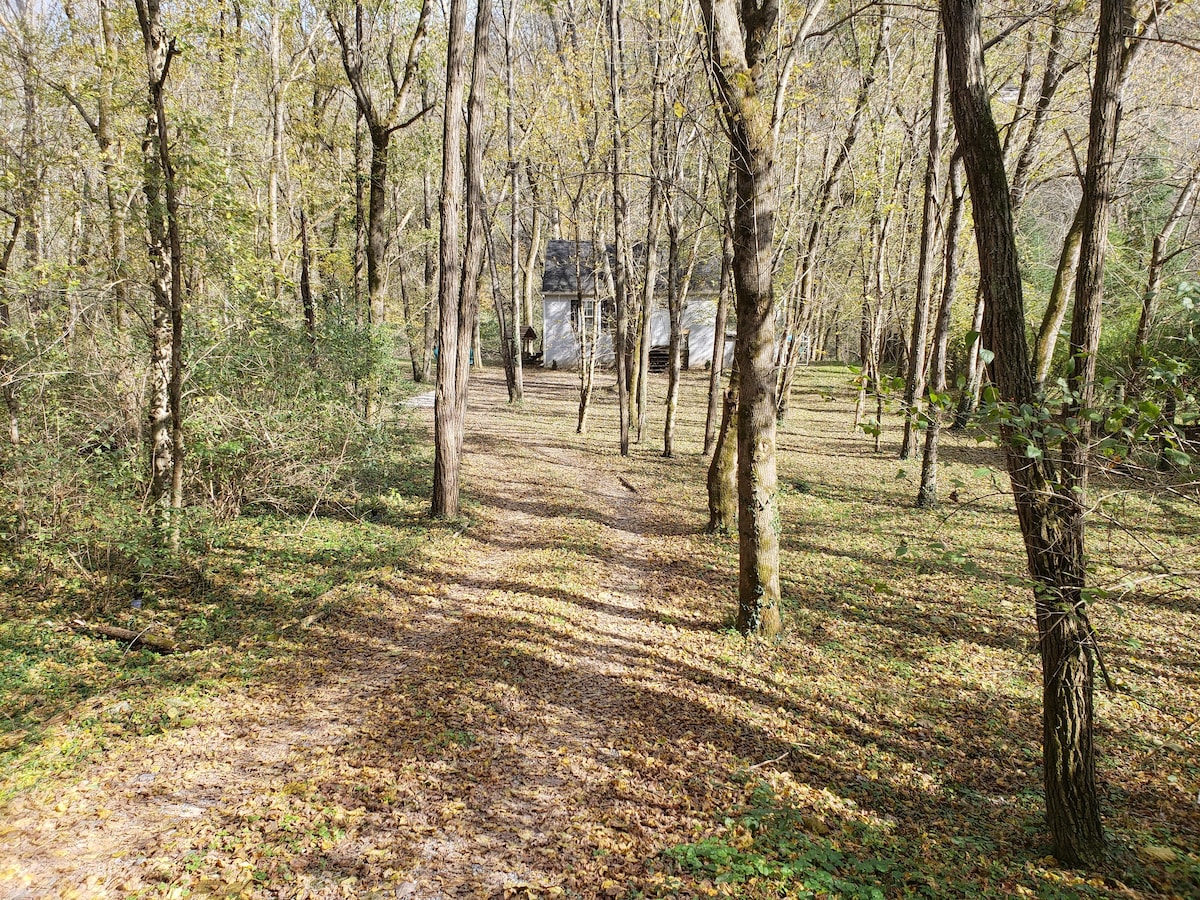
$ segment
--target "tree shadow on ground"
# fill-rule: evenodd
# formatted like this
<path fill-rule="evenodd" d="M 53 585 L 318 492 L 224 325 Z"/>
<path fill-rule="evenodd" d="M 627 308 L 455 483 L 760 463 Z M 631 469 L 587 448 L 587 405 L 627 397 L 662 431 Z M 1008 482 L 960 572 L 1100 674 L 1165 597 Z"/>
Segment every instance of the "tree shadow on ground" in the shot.
<path fill-rule="evenodd" d="M 894 829 L 878 825 L 880 845 L 898 852 L 921 840 L 950 848 L 954 841 L 970 841 L 983 848 L 1015 847 L 1032 859 L 1041 853 L 1036 792 L 1036 761 L 1015 768 L 1011 757 L 1018 746 L 1036 746 L 1034 706 L 980 690 L 965 695 L 960 687 L 932 686 L 913 703 L 911 725 L 899 725 L 886 710 L 872 712 L 833 696 L 799 697 L 777 685 L 750 686 L 708 667 L 700 668 L 597 632 L 551 634 L 531 622 L 498 613 L 461 620 L 419 617 L 408 634 L 397 634 L 396 670 L 404 674 L 386 692 L 402 701 L 369 713 L 339 751 L 377 770 L 424 772 L 421 791 L 402 806 L 408 819 L 440 827 L 428 804 L 462 804 L 449 840 L 482 853 L 482 871 L 512 871 L 531 849 L 546 878 L 574 869 L 589 872 L 609 835 L 604 824 L 619 820 L 636 851 L 607 870 L 637 876 L 643 858 L 679 841 L 696 822 L 716 823 L 754 773 L 787 772 L 796 782 L 833 797 L 845 816 L 896 821 Z M 348 784 L 320 784 L 323 795 L 392 814 L 393 807 Z M 339 633 L 339 652 L 353 657 L 344 635 L 371 632 L 389 623 L 360 612 Z M 506 848 L 489 847 L 470 838 L 473 833 L 502 838 Z M 442 860 L 444 867 L 471 878 L 468 861 Z M 592 832 L 576 830 L 580 810 L 597 828 Z M 554 863 L 535 853 L 541 846 L 555 849 Z M 461 744 L 449 748 L 446 734 L 463 735 Z M 744 713 L 752 707 L 763 712 L 757 719 Z"/>

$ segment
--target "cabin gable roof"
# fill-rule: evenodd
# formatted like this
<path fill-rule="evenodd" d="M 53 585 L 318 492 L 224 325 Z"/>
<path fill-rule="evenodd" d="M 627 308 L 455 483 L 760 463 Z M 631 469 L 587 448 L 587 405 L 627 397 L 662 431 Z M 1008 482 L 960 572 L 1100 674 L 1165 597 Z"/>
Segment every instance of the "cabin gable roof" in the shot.
<path fill-rule="evenodd" d="M 546 247 L 542 291 L 543 295 L 592 296 L 596 288 L 596 277 L 601 278 L 599 293 L 606 294 L 604 264 L 593 241 L 550 240 Z M 720 259 L 705 258 L 695 261 L 688 292 L 691 297 L 715 295 L 719 291 L 720 273 Z M 665 254 L 660 253 L 658 273 L 656 279 L 656 292 L 661 298 L 667 294 L 667 277 Z M 634 277 L 640 280 L 646 254 L 645 245 L 640 242 L 633 247 Z M 615 265 L 615 247 L 610 244 L 605 246 L 609 266 Z M 681 272 L 680 277 L 684 277 L 687 272 Z"/>

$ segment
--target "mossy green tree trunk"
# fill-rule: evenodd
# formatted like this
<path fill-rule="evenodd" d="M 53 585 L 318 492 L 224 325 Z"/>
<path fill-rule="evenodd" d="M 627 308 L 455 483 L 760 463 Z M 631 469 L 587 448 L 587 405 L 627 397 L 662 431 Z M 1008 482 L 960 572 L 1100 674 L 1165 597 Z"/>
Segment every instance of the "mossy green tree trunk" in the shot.
<path fill-rule="evenodd" d="M 779 14 L 775 0 L 700 0 L 706 35 L 706 56 L 732 144 L 735 171 L 734 248 L 734 278 L 738 326 L 735 354 L 739 372 L 739 404 L 737 417 L 739 572 L 737 628 L 743 633 L 771 637 L 781 632 L 779 561 L 779 513 L 776 494 L 775 323 L 776 307 L 772 283 L 773 233 L 778 200 L 775 189 L 775 146 L 771 103 L 759 91 L 762 69 Z"/>

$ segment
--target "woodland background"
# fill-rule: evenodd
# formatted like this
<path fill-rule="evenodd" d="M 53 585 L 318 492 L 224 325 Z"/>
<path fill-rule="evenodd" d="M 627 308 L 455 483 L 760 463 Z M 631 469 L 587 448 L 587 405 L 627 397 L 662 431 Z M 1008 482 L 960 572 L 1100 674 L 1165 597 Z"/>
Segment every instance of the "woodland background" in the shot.
<path fill-rule="evenodd" d="M 0 288 L 0 385 L 7 413 L 0 519 L 11 672 L 36 669 L 45 628 L 142 627 L 138 611 L 173 605 L 175 637 L 215 635 L 212 619 L 187 619 L 183 595 L 203 596 L 216 553 L 257 516 L 385 521 L 410 505 L 394 492 L 428 462 L 423 434 L 401 410 L 406 397 L 432 386 L 438 341 L 443 142 L 447 124 L 467 119 L 465 101 L 444 105 L 449 74 L 465 75 L 469 54 L 447 69 L 450 10 L 430 3 L 101 3 L 7 3 L 1 19 L 3 86 Z M 931 423 L 973 425 L 982 441 L 995 436 L 984 372 L 995 352 L 981 343 L 980 281 L 970 202 L 938 75 L 938 10 L 929 6 L 818 4 L 780 10 L 769 53 L 754 75 L 773 107 L 778 206 L 769 267 L 778 307 L 776 420 L 788 424 L 802 345 L 816 358 L 847 363 L 855 395 L 853 424 L 890 455 L 889 429 L 903 429 L 899 456 L 912 457 Z M 468 231 L 478 236 L 481 316 L 463 320 L 477 366 L 502 363 L 509 400 L 523 399 L 521 330 L 539 327 L 540 251 L 549 238 L 609 243 L 617 209 L 638 252 L 629 251 L 632 425 L 640 449 L 672 456 L 680 389 L 705 412 L 701 454 L 711 454 L 720 421 L 721 371 L 684 380 L 674 359 L 661 406 L 635 335 L 653 304 L 681 305 L 680 276 L 697 259 L 723 258 L 730 320 L 730 129 L 710 80 L 700 8 L 660 3 L 522 5 L 512 0 L 471 25 L 492 44 L 471 92 L 479 196 L 468 199 Z M 1200 255 L 1195 218 L 1200 172 L 1200 18 L 1192 2 L 1126 7 L 1137 28 L 1125 76 L 1103 294 L 1090 465 L 1121 480 L 1113 496 L 1195 505 Z M 989 83 L 1015 209 L 1029 337 L 1049 404 L 1071 400 L 1073 366 L 1063 345 L 1079 245 L 1098 14 L 1091 4 L 1050 4 L 1035 9 L 989 5 L 984 23 Z M 1157 545 L 1138 585 L 1195 601 L 1192 563 Z M 38 732 L 40 698 L 17 700 L 4 715 L 14 749 Z M 582 367 L 578 427 L 586 431 L 588 402 L 610 375 Z M 1171 507 L 1164 546 L 1187 545 L 1188 514 Z M 95 685 L 66 679 L 56 689 L 87 694 Z"/>

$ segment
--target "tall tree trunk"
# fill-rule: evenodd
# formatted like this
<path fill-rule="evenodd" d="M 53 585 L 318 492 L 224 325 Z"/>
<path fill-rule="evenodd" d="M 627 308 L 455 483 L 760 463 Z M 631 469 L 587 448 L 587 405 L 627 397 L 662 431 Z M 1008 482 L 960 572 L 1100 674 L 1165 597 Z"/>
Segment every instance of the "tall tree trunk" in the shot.
<path fill-rule="evenodd" d="M 483 370 L 483 361 L 480 322 L 476 313 L 471 344 L 472 349 L 468 357 L 468 361 L 471 367 L 478 370 Z M 478 291 L 478 281 L 476 287 L 476 294 Z"/>
<path fill-rule="evenodd" d="M 516 29 L 517 7 L 516 0 L 510 0 L 505 10 L 505 62 L 507 102 L 506 107 L 506 140 L 508 155 L 511 200 L 510 219 L 510 291 L 512 328 L 505 351 L 506 358 L 511 361 L 511 374 L 508 379 L 510 402 L 518 403 L 523 400 L 523 356 L 521 351 L 522 323 L 520 256 L 520 167 L 516 152 L 515 125 L 516 89 L 513 53 Z"/>
<path fill-rule="evenodd" d="M 1056 590 L 1045 597 L 1038 611 L 1044 668 L 1056 673 L 1045 685 L 1045 719 L 1053 739 L 1047 737 L 1043 760 L 1046 771 L 1047 817 L 1060 858 L 1069 863 L 1097 862 L 1103 855 L 1105 839 L 1099 816 L 1092 745 L 1093 687 L 1093 633 L 1087 618 L 1084 590 L 1086 579 L 1085 519 L 1088 501 L 1088 468 L 1104 287 L 1104 265 L 1113 190 L 1116 180 L 1115 149 L 1120 122 L 1124 51 L 1128 25 L 1132 20 L 1129 0 L 1100 0 L 1098 41 L 1089 120 L 1090 131 L 1082 200 L 1084 223 L 1070 337 L 1071 365 L 1068 376 L 1069 398 L 1064 407 L 1064 420 L 1079 427 L 1066 429 L 1060 491 L 1063 496 L 1071 558 L 1055 560 Z"/>
<path fill-rule="evenodd" d="M 353 148 L 354 156 L 355 201 L 355 234 L 352 293 L 356 325 L 361 328 L 365 321 L 363 284 L 366 262 L 366 252 L 368 223 L 367 208 L 367 187 L 370 177 L 364 170 L 366 159 L 364 143 L 362 136 L 362 114 L 360 110 L 356 115 Z"/>
<path fill-rule="evenodd" d="M 956 154 L 950 165 L 949 188 L 951 203 L 945 234 L 942 293 L 935 328 L 930 365 L 931 378 L 930 393 L 917 506 L 923 508 L 936 508 L 939 502 L 937 477 L 938 453 L 941 427 L 942 407 L 946 400 L 946 367 L 952 308 L 960 271 L 959 250 L 965 202 L 965 188 L 961 155 Z"/>
<path fill-rule="evenodd" d="M 648 197 L 646 251 L 635 378 L 637 422 L 637 442 L 643 440 L 648 417 L 649 369 L 650 353 L 653 341 L 653 315 L 658 273 L 658 249 L 664 208 L 664 188 L 663 179 L 666 175 L 666 155 L 665 90 L 662 53 L 660 48 L 662 31 L 660 18 L 657 22 L 659 42 L 655 44 L 653 82 L 649 130 L 650 182 Z"/>
<path fill-rule="evenodd" d="M 706 456 L 712 451 L 716 435 L 720 405 L 721 376 L 724 369 L 726 335 L 730 297 L 732 291 L 733 243 L 732 232 L 735 192 L 735 168 L 731 151 L 724 188 L 724 215 L 722 219 L 722 252 L 719 291 L 714 326 L 714 336 L 703 452 Z"/>
<path fill-rule="evenodd" d="M 386 319 L 386 299 L 384 285 L 386 246 L 385 220 L 386 212 L 386 195 L 390 133 L 378 128 L 370 128 L 371 146 L 369 173 L 365 253 L 367 284 L 366 323 L 373 342 L 372 354 L 390 352 L 390 347 L 385 351 L 385 338 L 383 329 Z M 378 425 L 382 412 L 383 386 L 381 382 L 380 362 L 376 358 L 364 387 L 364 419 L 368 426 Z"/>
<path fill-rule="evenodd" d="M 985 370 L 980 358 L 981 337 L 985 312 L 985 295 L 981 284 L 976 292 L 975 301 L 972 317 L 971 333 L 975 337 L 967 349 L 966 370 L 952 429 L 961 431 L 966 429 L 978 405 Z"/>
<path fill-rule="evenodd" d="M 1064 78 L 1079 62 L 1062 63 L 1063 19 L 1073 13 L 1065 7 L 1055 11 L 1043 77 L 1030 126 L 1018 155 L 1010 188 L 1010 205 L 1014 220 L 1026 197 L 1030 173 L 1043 137 L 1054 97 Z M 1070 285 L 1078 261 L 1079 225 L 1077 214 L 1065 240 L 1048 306 L 1040 328 L 1035 349 L 1035 371 L 1038 385 L 1044 384 L 1052 361 L 1054 348 L 1070 297 Z M 967 369 L 953 424 L 955 430 L 965 430 L 978 405 L 985 371 L 979 360 L 980 341 L 976 340 L 968 349 Z M 1032 73 L 1032 44 L 1022 76 L 1020 97 L 1014 117 L 1007 130 L 1003 154 L 1006 164 L 1014 144 L 1019 119 L 1025 115 L 1023 108 Z M 982 327 L 984 295 L 981 287 L 977 292 L 971 332 L 979 334 Z"/>
<path fill-rule="evenodd" d="M 1032 576 L 1043 678 L 1043 762 L 1048 824 L 1059 860 L 1070 865 L 1093 863 L 1102 857 L 1105 844 L 1096 789 L 1093 741 L 1093 638 L 1086 614 L 1084 536 L 1086 427 L 1079 423 L 1090 398 L 1098 324 L 1100 271 L 1111 173 L 1111 150 L 1115 132 L 1122 35 L 1122 0 L 1103 0 L 1084 201 L 1088 208 L 1072 335 L 1077 400 L 1066 409 L 1068 423 L 1080 430 L 1079 441 L 1068 440 L 1060 473 L 1056 471 L 1038 411 L 1042 406 L 1024 333 L 1024 302 L 1011 205 L 1003 156 L 989 104 L 983 57 L 978 0 L 943 0 L 941 13 L 947 39 L 952 106 L 972 198 L 985 307 L 982 340 L 993 355 L 991 370 L 998 397 L 1010 411 L 1001 424 L 1001 436 Z"/>
<path fill-rule="evenodd" d="M 366 253 L 367 285 L 368 289 L 367 320 L 370 326 L 376 328 L 386 323 L 386 300 L 384 284 L 386 245 L 385 221 L 387 210 L 388 155 L 391 135 L 384 130 L 372 128 L 370 132 L 371 142 L 370 169 L 368 184 L 368 199 Z"/>
<path fill-rule="evenodd" d="M 422 372 L 420 348 L 417 341 L 416 328 L 414 321 L 414 313 L 408 287 L 408 280 L 403 258 L 403 252 L 397 257 L 397 278 L 404 320 L 404 332 L 410 360 L 410 366 L 414 383 L 420 383 Z"/>
<path fill-rule="evenodd" d="M 812 313 L 812 305 L 803 307 L 800 301 L 800 287 L 799 280 L 795 280 L 787 296 L 783 336 L 778 342 L 778 351 L 780 358 L 778 366 L 778 395 L 776 409 L 778 423 L 782 424 L 790 407 L 791 394 L 797 370 L 801 361 L 804 335 L 808 320 Z"/>
<path fill-rule="evenodd" d="M 1170 213 L 1153 241 L 1147 269 L 1147 279 L 1139 319 L 1130 350 L 1130 368 L 1135 374 L 1145 365 L 1150 330 L 1155 315 L 1162 286 L 1164 270 L 1169 258 L 1167 251 L 1173 233 L 1188 211 L 1200 188 L 1200 166 L 1196 166 L 1178 195 Z"/>
<path fill-rule="evenodd" d="M 620 452 L 623 457 L 629 455 L 630 437 L 630 396 L 628 376 L 628 352 L 630 348 L 628 330 L 628 270 L 627 203 L 623 185 L 623 174 L 626 168 L 625 127 L 623 119 L 623 30 L 621 0 L 607 0 L 608 29 L 610 44 L 609 68 L 610 98 L 612 109 L 612 170 L 611 174 L 615 251 L 614 272 L 616 331 L 614 346 L 618 399 Z"/>
<path fill-rule="evenodd" d="M 937 229 L 939 199 L 937 195 L 940 178 L 941 146 L 945 119 L 944 39 L 940 29 L 935 42 L 932 97 L 930 108 L 930 130 L 924 182 L 923 211 L 915 302 L 904 399 L 905 421 L 899 456 L 901 460 L 911 458 L 916 446 L 916 425 L 925 388 L 929 311 L 935 252 L 935 233 Z"/>
<path fill-rule="evenodd" d="M 462 251 L 460 247 L 461 216 L 463 207 L 464 181 L 461 116 L 451 114 L 444 115 L 443 134 L 443 167 L 440 198 L 439 281 L 439 321 L 435 397 L 435 459 L 431 514 L 437 518 L 455 518 L 458 514 L 461 458 L 456 437 L 458 421 L 459 344 L 465 324 L 467 336 L 473 330 L 472 323 L 461 323 Z M 451 0 L 449 12 L 445 99 L 444 110 L 454 111 L 463 108 L 466 76 L 465 33 L 466 0 Z"/>
<path fill-rule="evenodd" d="M 736 355 L 731 367 L 729 383 L 724 398 L 722 418 L 713 456 L 708 467 L 707 486 L 710 519 L 706 530 L 710 533 L 732 534 L 736 529 L 738 508 L 737 468 L 737 427 L 739 379 Z"/>
<path fill-rule="evenodd" d="M 306 335 L 309 346 L 309 364 L 315 371 L 317 364 L 316 311 L 311 282 L 312 261 L 307 212 L 302 201 L 299 212 L 299 222 L 301 243 L 300 266 L 300 295 Z"/>
<path fill-rule="evenodd" d="M 11 337 L 11 309 L 7 285 L 10 264 L 22 229 L 22 218 L 19 213 L 13 215 L 13 223 L 0 260 L 0 397 L 3 401 L 7 428 L 8 453 L 0 459 L 0 472 L 13 491 L 13 511 L 17 520 L 13 545 L 18 550 L 28 532 L 24 492 L 24 482 L 20 470 L 20 455 L 21 433 L 19 416 L 20 406 L 16 382 L 15 363 L 16 349 Z"/>
<path fill-rule="evenodd" d="M 437 518 L 455 518 L 458 514 L 462 447 L 472 344 L 478 312 L 478 283 L 483 257 L 485 219 L 482 164 L 486 107 L 486 86 L 490 25 L 490 3 L 482 0 L 476 8 L 475 44 L 466 139 L 466 189 L 467 235 L 460 259 L 458 246 L 459 218 L 463 195 L 462 130 L 460 117 L 446 114 L 443 137 L 443 174 L 441 208 L 440 338 L 435 396 L 435 452 L 432 515 Z M 466 65 L 465 44 L 465 0 L 451 0 L 445 110 L 462 109 Z"/>
<path fill-rule="evenodd" d="M 505 301 L 503 293 L 498 289 L 500 282 L 499 268 L 496 258 L 495 243 L 489 231 L 485 233 L 487 252 L 491 274 L 493 306 L 497 322 L 501 360 L 504 371 L 509 402 L 513 403 L 518 401 L 518 369 L 520 352 L 514 334 L 516 325 L 515 321 L 510 325 L 510 314 L 519 316 L 519 304 L 515 299 L 515 295 L 509 295 L 514 301 L 510 307 Z"/>
<path fill-rule="evenodd" d="M 575 224 L 575 270 L 576 298 L 578 313 L 577 326 L 580 351 L 579 369 L 580 381 L 580 392 L 577 421 L 577 434 L 586 434 L 598 354 L 602 317 L 599 284 L 603 260 L 607 260 L 607 255 L 599 238 L 599 207 L 602 199 L 597 196 L 597 211 L 592 223 L 591 256 L 587 263 L 591 270 L 592 295 L 591 300 L 593 312 L 589 326 L 588 318 L 585 314 L 584 281 L 585 273 L 579 234 L 579 196 L 573 198 L 573 220 Z"/>
<path fill-rule="evenodd" d="M 433 255 L 430 240 L 424 241 L 423 256 L 423 282 L 424 286 L 423 327 L 424 342 L 420 376 L 416 380 L 424 383 L 430 381 L 434 360 L 434 348 L 436 344 L 438 328 L 435 321 L 438 317 L 438 302 L 437 265 Z M 422 179 L 423 201 L 423 225 L 427 236 L 432 230 L 432 206 L 430 195 L 428 172 L 423 172 Z"/>
<path fill-rule="evenodd" d="M 775 304 L 772 283 L 773 233 L 777 203 L 774 170 L 775 147 L 769 105 L 759 95 L 759 78 L 779 9 L 771 1 L 760 6 L 752 0 L 700 0 L 706 33 L 706 56 L 730 136 L 736 168 L 736 195 L 734 221 L 734 280 L 737 297 L 738 334 L 735 352 L 739 371 L 738 454 L 739 603 L 736 627 L 743 633 L 771 637 L 781 632 L 779 560 L 779 515 L 776 495 L 774 345 Z"/>
<path fill-rule="evenodd" d="M 14 214 L 9 239 L 5 242 L 3 254 L 0 258 L 0 392 L 3 398 L 7 422 L 7 438 L 14 461 L 19 450 L 21 439 L 19 416 L 20 407 L 15 373 L 16 349 L 11 334 L 12 323 L 11 308 L 7 286 L 10 263 L 23 225 L 21 214 Z"/>
<path fill-rule="evenodd" d="M 1066 234 L 1048 301 L 1036 338 L 1035 351 L 1035 377 L 1039 386 L 1044 386 L 1050 372 L 1059 333 L 1063 325 L 1072 295 L 1072 285 L 1079 264 L 1084 222 L 1084 210 L 1081 202 Z"/>
<path fill-rule="evenodd" d="M 674 457 L 674 437 L 681 373 L 682 315 L 681 285 L 679 275 L 679 223 L 674 204 L 668 199 L 667 217 L 668 221 L 668 307 L 670 323 L 670 331 L 668 357 L 668 386 L 665 415 L 663 456 L 668 459 Z"/>
<path fill-rule="evenodd" d="M 530 243 L 523 267 L 522 299 L 523 321 L 531 328 L 534 323 L 534 295 L 537 284 L 537 276 L 535 270 L 538 252 L 540 248 L 543 217 L 537 203 L 537 198 L 533 196 L 531 236 Z"/>
<path fill-rule="evenodd" d="M 269 70 L 268 75 L 270 80 L 269 101 L 271 124 L 271 137 L 267 192 L 268 210 L 268 245 L 271 264 L 271 285 L 275 302 L 280 303 L 283 278 L 283 258 L 281 250 L 279 212 L 280 177 L 283 166 L 284 117 L 284 82 L 281 64 L 282 32 L 281 0 L 272 0 L 269 13 L 270 19 L 268 41 Z"/>
<path fill-rule="evenodd" d="M 46 311 L 48 297 L 45 276 L 39 272 L 44 259 L 43 200 L 46 152 L 43 146 L 43 118 L 40 107 L 41 62 L 38 58 L 34 41 L 42 26 L 37 20 L 41 7 L 33 2 L 18 2 L 11 7 L 20 18 L 15 27 L 16 39 L 15 43 L 22 113 L 21 132 L 16 172 L 18 199 L 24 224 L 25 269 L 38 274 L 28 293 L 31 315 L 35 318 Z M 38 332 L 35 328 L 31 333 L 36 341 Z"/>
<path fill-rule="evenodd" d="M 175 549 L 178 545 L 180 524 L 173 512 L 181 509 L 183 448 L 181 399 L 182 389 L 182 264 L 178 193 L 170 151 L 164 89 L 176 50 L 174 39 L 169 38 L 162 20 L 159 0 L 134 0 L 144 41 L 148 80 L 148 111 L 142 149 L 150 260 L 153 269 L 152 296 L 150 443 L 150 499 L 159 508 L 158 521 Z"/>

